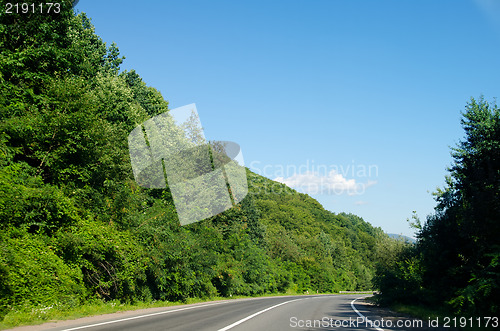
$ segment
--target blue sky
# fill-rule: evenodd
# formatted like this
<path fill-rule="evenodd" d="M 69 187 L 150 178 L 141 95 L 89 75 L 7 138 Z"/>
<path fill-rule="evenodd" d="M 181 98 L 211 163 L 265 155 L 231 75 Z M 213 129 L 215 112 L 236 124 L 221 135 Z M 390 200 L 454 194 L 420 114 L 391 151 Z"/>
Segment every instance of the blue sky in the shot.
<path fill-rule="evenodd" d="M 352 212 L 388 232 L 413 235 L 405 220 L 415 210 L 422 219 L 432 212 L 435 203 L 430 192 L 443 185 L 447 167 L 451 164 L 450 148 L 464 136 L 460 124 L 460 113 L 469 99 L 483 94 L 489 101 L 500 95 L 499 63 L 500 45 L 500 2 L 495 0 L 387 1 L 356 0 L 204 1 L 155 1 L 81 0 L 75 9 L 91 17 L 97 33 L 106 43 L 116 42 L 122 55 L 126 56 L 122 69 L 135 69 L 148 85 L 157 88 L 174 109 L 195 102 L 208 140 L 233 140 L 241 145 L 246 164 L 252 170 L 273 179 L 278 179 L 318 199 L 326 209 L 336 212 Z"/>

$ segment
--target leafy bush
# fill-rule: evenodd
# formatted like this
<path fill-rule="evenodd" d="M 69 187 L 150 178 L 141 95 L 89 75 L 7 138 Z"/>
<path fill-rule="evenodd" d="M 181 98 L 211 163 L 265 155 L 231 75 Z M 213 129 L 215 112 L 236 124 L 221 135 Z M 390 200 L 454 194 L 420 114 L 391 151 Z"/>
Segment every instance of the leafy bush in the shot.
<path fill-rule="evenodd" d="M 27 231 L 11 229 L 0 234 L 0 280 L 0 312 L 3 316 L 10 310 L 20 307 L 27 307 L 50 306 L 56 304 L 71 306 L 79 305 L 85 299 L 87 291 L 84 285 L 82 271 L 77 268 L 73 268 L 55 254 L 50 238 L 27 233 Z"/>

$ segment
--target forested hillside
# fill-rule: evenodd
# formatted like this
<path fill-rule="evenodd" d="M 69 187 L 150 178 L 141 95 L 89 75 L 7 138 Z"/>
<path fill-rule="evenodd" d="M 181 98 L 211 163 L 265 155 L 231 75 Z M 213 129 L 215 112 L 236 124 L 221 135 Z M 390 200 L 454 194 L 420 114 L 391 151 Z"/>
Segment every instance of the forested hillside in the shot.
<path fill-rule="evenodd" d="M 107 46 L 95 33 L 89 18 L 84 14 L 75 15 L 70 5 L 61 1 L 61 12 L 42 15 L 38 13 L 0 14 L 0 318 L 19 310 L 41 307 L 76 307 L 90 300 L 118 300 L 125 302 L 164 300 L 184 300 L 191 297 L 250 295 L 291 291 L 296 293 L 372 289 L 377 238 L 384 236 L 381 231 L 353 215 L 331 213 L 310 197 L 248 171 L 249 195 L 234 208 L 204 221 L 180 227 L 169 189 L 148 189 L 139 187 L 134 181 L 128 152 L 127 137 L 132 129 L 152 116 L 168 111 L 168 103 L 157 90 L 147 85 L 135 71 L 122 72 L 119 67 L 123 60 L 116 45 Z"/>

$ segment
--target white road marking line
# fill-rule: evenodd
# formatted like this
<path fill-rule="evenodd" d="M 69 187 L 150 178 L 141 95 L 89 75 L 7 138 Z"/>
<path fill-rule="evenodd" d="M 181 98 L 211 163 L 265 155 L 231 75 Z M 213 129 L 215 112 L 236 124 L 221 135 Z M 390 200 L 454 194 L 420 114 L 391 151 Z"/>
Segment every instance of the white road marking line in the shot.
<path fill-rule="evenodd" d="M 359 299 L 367 297 L 365 295 L 364 297 L 360 297 L 355 299 L 351 301 L 351 306 L 352 308 L 357 314 L 358 315 L 365 320 L 371 325 L 373 325 L 371 320 L 370 320 L 358 311 L 354 305 L 354 302 Z M 371 327 L 379 331 L 384 331 L 383 329 L 376 327 Z"/>
<path fill-rule="evenodd" d="M 62 331 L 69 331 L 83 329 L 110 324 L 142 318 L 171 313 L 180 311 L 187 310 L 204 307 L 221 304 L 229 303 L 229 301 L 225 301 L 223 302 L 218 302 L 210 304 L 193 306 L 172 310 L 165 311 L 154 313 L 137 316 L 115 320 L 88 325 L 65 329 Z"/>
<path fill-rule="evenodd" d="M 294 301 L 302 300 L 304 299 L 294 299 L 296 300 L 292 300 L 284 302 L 281 303 L 267 308 L 263 310 L 259 311 L 236 322 L 223 328 L 218 330 L 219 331 L 226 331 L 250 319 L 258 315 L 268 311 L 277 307 Z"/>

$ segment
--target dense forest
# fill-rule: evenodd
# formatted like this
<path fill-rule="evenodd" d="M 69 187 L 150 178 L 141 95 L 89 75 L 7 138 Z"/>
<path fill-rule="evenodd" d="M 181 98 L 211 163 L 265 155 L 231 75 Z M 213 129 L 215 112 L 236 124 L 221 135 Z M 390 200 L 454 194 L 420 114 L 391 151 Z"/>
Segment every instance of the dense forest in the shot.
<path fill-rule="evenodd" d="M 118 300 L 125 302 L 164 300 L 185 300 L 192 297 L 207 298 L 215 296 L 250 295 L 285 292 L 296 293 L 371 289 L 377 260 L 384 252 L 379 242 L 391 242 L 381 231 L 353 214 L 335 214 L 326 210 L 314 199 L 247 170 L 249 195 L 235 207 L 201 222 L 180 226 L 169 189 L 150 189 L 141 187 L 134 181 L 126 137 L 137 125 L 154 116 L 169 111 L 168 103 L 156 89 L 148 86 L 135 71 L 120 71 L 122 59 L 116 44 L 107 45 L 96 34 L 89 18 L 83 13 L 76 15 L 66 0 L 58 13 L 0 14 L 0 319 L 18 310 L 57 305 L 61 309 L 78 306 L 90 300 Z M 443 203 L 456 199 L 450 190 L 442 194 Z M 497 258 L 483 259 L 481 263 L 499 263 Z M 488 229 L 473 228 L 479 234 L 489 235 Z M 492 280 L 485 275 L 477 275 L 479 282 Z M 487 257 L 489 251 L 473 252 Z M 425 231 L 434 231 L 430 225 Z"/>
<path fill-rule="evenodd" d="M 434 214 L 429 216 L 423 225 L 415 213 L 409 223 L 417 230 L 417 243 L 413 245 L 403 245 L 394 242 L 385 249 L 387 253 L 382 264 L 378 264 L 376 283 L 382 291 L 381 301 L 387 303 L 419 304 L 429 307 L 442 308 L 459 316 L 496 316 L 500 310 L 500 110 L 495 102 L 488 102 L 482 96 L 477 100 L 473 98 L 468 102 L 462 115 L 462 124 L 466 137 L 452 151 L 453 162 L 446 180 L 446 185 L 435 192 L 436 205 Z"/>

